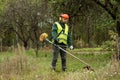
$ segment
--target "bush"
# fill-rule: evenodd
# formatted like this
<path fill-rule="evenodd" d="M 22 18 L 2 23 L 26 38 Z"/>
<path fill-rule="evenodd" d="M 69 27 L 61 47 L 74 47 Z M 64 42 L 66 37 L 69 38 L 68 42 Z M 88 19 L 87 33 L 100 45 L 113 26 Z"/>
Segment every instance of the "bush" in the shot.
<path fill-rule="evenodd" d="M 115 50 L 115 41 L 113 40 L 111 41 L 106 41 L 102 43 L 101 47 L 105 50 L 111 51 Z"/>

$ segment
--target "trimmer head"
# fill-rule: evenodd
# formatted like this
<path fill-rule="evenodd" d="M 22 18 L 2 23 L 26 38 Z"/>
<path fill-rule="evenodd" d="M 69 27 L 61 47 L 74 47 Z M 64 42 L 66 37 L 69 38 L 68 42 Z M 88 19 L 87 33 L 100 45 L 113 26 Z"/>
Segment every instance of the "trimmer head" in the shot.
<path fill-rule="evenodd" d="M 93 67 L 92 69 L 91 66 L 87 65 L 88 66 L 83 67 L 83 69 L 90 70 L 90 71 L 94 71 Z"/>

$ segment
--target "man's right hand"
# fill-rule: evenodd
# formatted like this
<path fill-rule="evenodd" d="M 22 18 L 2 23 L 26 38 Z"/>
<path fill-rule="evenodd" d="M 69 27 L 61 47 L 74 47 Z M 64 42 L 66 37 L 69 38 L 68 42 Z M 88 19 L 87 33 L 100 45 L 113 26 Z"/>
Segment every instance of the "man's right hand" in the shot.
<path fill-rule="evenodd" d="M 54 41 L 55 43 L 59 43 L 59 39 L 57 37 Z"/>

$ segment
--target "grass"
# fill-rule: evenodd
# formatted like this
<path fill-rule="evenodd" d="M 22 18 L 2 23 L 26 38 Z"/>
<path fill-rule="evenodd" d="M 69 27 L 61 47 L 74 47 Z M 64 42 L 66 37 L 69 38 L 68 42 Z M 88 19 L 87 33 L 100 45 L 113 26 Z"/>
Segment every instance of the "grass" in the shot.
<path fill-rule="evenodd" d="M 112 54 L 113 53 L 101 54 L 96 54 L 94 55 L 93 53 L 89 54 L 74 54 L 74 55 L 88 63 L 95 69 L 95 72 L 89 71 L 82 68 L 85 66 L 85 65 L 76 59 L 72 57 L 69 55 L 67 55 L 67 70 L 66 72 L 62 72 L 61 69 L 61 63 L 60 56 L 59 56 L 56 69 L 56 72 L 53 72 L 50 68 L 50 66 L 52 58 L 52 51 L 50 50 L 45 50 L 41 49 L 39 52 L 39 56 L 37 57 L 35 57 L 35 53 L 33 49 L 26 51 L 22 48 L 20 46 L 20 48 L 13 52 L 6 52 L 0 53 L 0 80 L 119 80 L 120 78 L 120 64 L 119 66 L 120 62 L 119 61 L 111 60 L 110 58 Z M 76 51 L 77 50 L 73 50 L 72 52 Z"/>
<path fill-rule="evenodd" d="M 100 47 L 96 48 L 84 48 L 76 49 L 73 51 L 100 51 L 104 49 Z"/>

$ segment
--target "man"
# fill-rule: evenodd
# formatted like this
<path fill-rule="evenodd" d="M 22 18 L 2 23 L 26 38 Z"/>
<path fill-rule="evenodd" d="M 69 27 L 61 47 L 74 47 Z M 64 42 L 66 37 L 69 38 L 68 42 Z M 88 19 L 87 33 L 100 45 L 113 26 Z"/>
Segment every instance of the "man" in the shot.
<path fill-rule="evenodd" d="M 52 38 L 54 43 L 59 46 L 65 50 L 66 50 L 67 45 L 71 50 L 73 49 L 72 42 L 72 38 L 69 27 L 67 24 L 69 19 L 69 15 L 67 14 L 62 14 L 61 13 L 59 22 L 55 22 L 52 27 Z M 66 52 L 65 52 L 57 47 L 58 46 L 53 45 L 53 55 L 52 64 L 52 68 L 54 71 L 56 67 L 56 63 L 58 58 L 59 52 L 61 57 L 62 71 L 64 71 L 66 70 Z"/>

